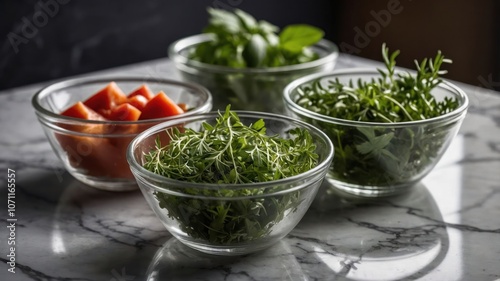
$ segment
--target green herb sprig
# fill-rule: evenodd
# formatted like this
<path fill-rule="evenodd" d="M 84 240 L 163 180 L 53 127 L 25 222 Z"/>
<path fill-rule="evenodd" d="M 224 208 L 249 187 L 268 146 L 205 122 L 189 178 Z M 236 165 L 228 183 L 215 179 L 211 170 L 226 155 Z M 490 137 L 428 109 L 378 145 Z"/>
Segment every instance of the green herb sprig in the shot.
<path fill-rule="evenodd" d="M 265 182 L 290 177 L 307 171 L 317 165 L 318 157 L 315 151 L 316 147 L 308 131 L 296 128 L 288 131 L 289 137 L 275 135 L 267 136 L 264 120 L 259 120 L 248 126 L 242 123 L 237 114 L 227 107 L 225 112 L 218 117 L 214 125 L 206 122 L 201 124 L 202 130 L 196 130 L 189 128 L 174 128 L 167 130 L 170 141 L 164 147 L 157 139 L 156 148 L 145 156 L 146 160 L 144 166 L 147 170 L 166 177 L 186 182 L 185 187 L 174 190 L 187 196 L 179 196 L 157 192 L 155 194 L 161 208 L 166 209 L 170 218 L 177 221 L 181 229 L 193 238 L 206 240 L 215 244 L 225 245 L 236 242 L 243 242 L 260 238 L 270 233 L 273 226 L 280 222 L 287 213 L 295 210 L 301 202 L 301 191 L 290 192 L 283 195 L 265 195 L 278 191 L 280 187 L 264 188 L 235 188 L 203 189 L 189 188 L 189 182 L 217 184 L 233 184 Z M 230 200 L 234 197 L 250 197 L 247 199 Z"/>
<path fill-rule="evenodd" d="M 450 59 L 445 59 L 440 50 L 434 59 L 424 59 L 421 63 L 415 62 L 418 70 L 416 75 L 406 72 L 396 72 L 396 60 L 400 51 L 396 51 L 389 55 L 389 50 L 384 44 L 381 49 L 386 69 L 377 69 L 382 77 L 368 81 L 358 80 L 355 85 L 351 79 L 347 85 L 340 82 L 338 78 L 328 83 L 325 88 L 319 80 L 314 82 L 311 87 L 305 87 L 298 90 L 302 93 L 296 103 L 310 110 L 329 116 L 342 119 L 359 121 L 388 123 L 421 120 L 437 117 L 458 108 L 458 100 L 446 96 L 443 101 L 438 101 L 430 92 L 443 81 L 439 76 L 447 72 L 440 69 L 443 63 L 451 63 Z"/>
<path fill-rule="evenodd" d="M 446 97 L 439 102 L 431 92 L 443 81 L 439 76 L 447 72 L 441 69 L 443 63 L 452 63 L 439 52 L 434 58 L 424 59 L 419 63 L 415 61 L 417 69 L 416 74 L 396 71 L 396 61 L 399 51 L 391 53 L 384 43 L 382 51 L 385 69 L 378 69 L 380 77 L 367 80 L 358 79 L 355 83 L 352 79 L 347 83 L 341 83 L 339 78 L 325 82 L 318 80 L 298 89 L 299 94 L 296 98 L 296 103 L 307 109 L 328 116 L 341 119 L 368 122 L 393 123 L 423 120 L 443 115 L 456 109 L 460 105 L 456 98 Z M 323 122 L 312 119 L 308 121 L 320 127 L 328 134 L 335 146 L 335 153 L 332 173 L 334 178 L 340 181 L 365 186 L 395 186 L 408 184 L 415 180 L 415 176 L 430 168 L 434 158 L 439 154 L 449 135 L 455 133 L 450 130 L 454 123 L 413 126 L 393 128 L 381 126 L 350 126 Z"/>
<path fill-rule="evenodd" d="M 279 28 L 266 21 L 258 21 L 251 15 L 241 10 L 237 9 L 232 12 L 220 9 L 208 8 L 208 12 L 210 16 L 209 25 L 204 29 L 205 33 L 214 34 L 215 40 L 200 44 L 191 55 L 192 59 L 211 64 L 227 66 L 236 68 L 255 67 L 275 67 L 302 63 L 318 59 L 319 56 L 308 47 L 316 43 L 323 38 L 324 32 L 319 28 L 304 24 L 288 25 L 278 34 Z"/>

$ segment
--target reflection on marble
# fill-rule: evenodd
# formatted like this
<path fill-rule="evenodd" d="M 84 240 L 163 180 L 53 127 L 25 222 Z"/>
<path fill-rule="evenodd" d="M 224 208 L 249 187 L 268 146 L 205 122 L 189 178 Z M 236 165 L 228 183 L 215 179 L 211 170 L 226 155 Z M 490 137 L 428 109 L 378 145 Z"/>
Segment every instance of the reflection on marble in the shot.
<path fill-rule="evenodd" d="M 301 257 L 301 263 L 310 274 L 321 273 L 314 278 L 324 280 L 333 274 L 355 280 L 396 280 L 423 276 L 438 265 L 446 254 L 449 244 L 446 228 L 438 223 L 432 223 L 431 220 L 441 221 L 442 217 L 436 204 L 426 187 L 420 184 L 408 193 L 400 196 L 383 199 L 361 199 L 329 189 L 321 189 L 312 207 L 304 219 L 289 237 L 294 242 L 292 246 L 296 255 Z"/>
<path fill-rule="evenodd" d="M 278 243 L 269 249 L 253 254 L 240 257 L 214 256 L 196 251 L 184 245 L 175 238 L 171 238 L 158 250 L 149 267 L 146 276 L 148 281 L 163 280 L 181 281 L 186 280 L 281 280 L 308 280 L 308 276 L 301 269 L 299 262 L 293 254 L 289 245 L 284 240 Z"/>
<path fill-rule="evenodd" d="M 447 253 L 449 243 L 446 228 L 438 223 L 429 223 L 429 219 L 440 221 L 442 217 L 433 198 L 424 186 L 420 185 L 408 194 L 385 200 L 361 200 L 345 197 L 325 188 L 321 189 L 311 209 L 301 223 L 287 238 L 268 250 L 255 254 L 237 258 L 212 256 L 194 251 L 173 238 L 168 241 L 158 250 L 147 271 L 147 280 L 226 280 L 231 277 L 236 280 L 239 276 L 249 280 L 329 280 L 334 276 L 338 280 L 395 280 L 422 277 L 439 265 Z"/>
<path fill-rule="evenodd" d="M 16 275 L 7 271 L 7 256 L 8 246 L 4 239 L 0 239 L 0 280 L 211 280 L 496 280 L 500 279 L 500 145 L 500 96 L 461 84 L 471 99 L 471 107 L 459 133 L 438 165 L 416 188 L 406 194 L 381 200 L 361 200 L 326 189 L 321 189 L 309 211 L 293 231 L 279 243 L 265 251 L 237 258 L 214 257 L 199 253 L 182 245 L 166 231 L 150 209 L 139 191 L 119 193 L 101 191 L 85 186 L 66 173 L 47 142 L 30 105 L 30 98 L 42 84 L 0 92 L 0 124 L 3 133 L 0 142 L 0 167 L 5 172 L 8 168 L 16 170 L 17 227 L 16 232 Z M 101 76 L 139 74 L 150 80 L 156 77 L 177 78 L 168 60 L 159 60 L 93 74 Z M 373 66 L 373 62 L 342 55 L 336 67 Z M 7 190 L 4 183 L 0 188 L 0 218 L 5 222 L 7 218 Z M 6 237 L 6 227 L 1 227 L 0 237 Z M 0 172 L 0 179 L 5 183 L 8 175 Z"/>

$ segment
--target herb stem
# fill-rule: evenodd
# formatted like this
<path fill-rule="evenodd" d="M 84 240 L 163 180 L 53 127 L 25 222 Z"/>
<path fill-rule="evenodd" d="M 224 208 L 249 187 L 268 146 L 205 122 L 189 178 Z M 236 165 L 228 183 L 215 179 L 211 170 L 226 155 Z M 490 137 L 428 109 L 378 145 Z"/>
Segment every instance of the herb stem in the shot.
<path fill-rule="evenodd" d="M 214 124 L 205 122 L 201 124 L 201 131 L 192 130 L 189 124 L 184 124 L 182 131 L 177 128 L 168 128 L 169 143 L 162 147 L 159 137 L 156 141 L 156 148 L 145 155 L 144 168 L 163 176 L 186 183 L 180 188 L 170 188 L 177 193 L 186 194 L 182 196 L 159 192 L 154 193 L 160 207 L 165 209 L 169 217 L 178 223 L 179 229 L 195 239 L 203 239 L 217 245 L 224 245 L 241 242 L 246 242 L 267 236 L 284 217 L 295 210 L 301 202 L 302 190 L 278 195 L 266 195 L 267 192 L 273 193 L 282 190 L 283 186 L 265 188 L 222 188 L 213 189 L 191 188 L 189 182 L 213 184 L 227 184 L 254 183 L 272 181 L 290 177 L 306 172 L 316 166 L 318 162 L 315 143 L 307 130 L 296 128 L 282 132 L 287 137 L 266 134 L 265 121 L 259 120 L 247 127 L 228 106 L 224 114 L 220 113 Z M 248 197 L 243 199 L 227 200 L 233 197 Z"/>
<path fill-rule="evenodd" d="M 382 97 L 389 100 L 398 106 L 400 110 L 402 110 L 404 114 L 405 114 L 409 121 L 413 121 L 413 119 L 409 113 L 408 113 L 403 105 L 393 98 L 389 96 L 385 95 L 382 95 Z"/>

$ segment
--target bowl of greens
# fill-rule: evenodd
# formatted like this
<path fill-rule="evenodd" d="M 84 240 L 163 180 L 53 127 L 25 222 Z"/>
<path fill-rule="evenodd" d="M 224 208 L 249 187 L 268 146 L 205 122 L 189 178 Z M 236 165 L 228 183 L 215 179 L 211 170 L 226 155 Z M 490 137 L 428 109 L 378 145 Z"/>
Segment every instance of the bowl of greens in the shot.
<path fill-rule="evenodd" d="M 361 196 L 378 197 L 404 192 L 413 186 L 429 173 L 438 162 L 459 129 L 468 108 L 468 98 L 464 91 L 450 82 L 444 81 L 440 76 L 447 72 L 441 69 L 443 63 L 451 63 L 439 51 L 435 58 L 425 59 L 416 65 L 417 71 L 395 71 L 396 60 L 399 50 L 390 54 L 385 44 L 381 50 L 386 69 L 350 69 L 312 75 L 301 78 L 289 84 L 284 91 L 284 100 L 289 114 L 318 127 L 329 136 L 335 146 L 334 168 L 327 175 L 328 182 L 335 188 Z"/>
<path fill-rule="evenodd" d="M 204 33 L 184 38 L 172 43 L 169 48 L 169 57 L 184 80 L 193 82 L 206 86 L 214 95 L 214 109 L 224 110 L 227 104 L 231 104 L 233 109 L 238 110 L 263 111 L 277 113 L 283 113 L 283 105 L 281 94 L 285 86 L 296 78 L 313 73 L 333 70 L 339 53 L 336 45 L 328 40 L 322 39 L 324 34 L 321 29 L 305 24 L 288 25 L 279 32 L 277 27 L 265 21 L 258 21 L 250 15 L 240 10 L 232 12 L 209 8 L 209 25 L 205 28 Z"/>
<path fill-rule="evenodd" d="M 243 111 L 231 111 L 228 106 L 225 112 L 212 112 L 163 123 L 145 131 L 132 141 L 128 149 L 127 157 L 130 167 L 147 202 L 169 232 L 187 246 L 208 253 L 222 255 L 240 255 L 262 250 L 277 242 L 291 231 L 301 219 L 311 204 L 332 162 L 333 156 L 333 145 L 325 134 L 310 124 L 288 117 L 274 114 Z"/>

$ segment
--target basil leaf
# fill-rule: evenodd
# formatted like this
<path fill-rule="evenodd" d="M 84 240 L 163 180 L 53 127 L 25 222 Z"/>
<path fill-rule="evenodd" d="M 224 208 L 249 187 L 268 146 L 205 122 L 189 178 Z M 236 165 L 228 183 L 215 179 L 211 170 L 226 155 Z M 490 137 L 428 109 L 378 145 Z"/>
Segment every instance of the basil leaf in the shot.
<path fill-rule="evenodd" d="M 266 41 L 272 46 L 277 46 L 279 43 L 279 38 L 276 34 L 272 33 L 267 33 L 265 37 Z"/>
<path fill-rule="evenodd" d="M 242 30 L 241 22 L 236 15 L 230 12 L 220 9 L 208 8 L 207 10 L 210 15 L 209 21 L 210 25 L 216 26 L 227 32 L 235 34 L 241 32 Z"/>
<path fill-rule="evenodd" d="M 237 9 L 233 12 L 236 14 L 240 21 L 243 27 L 249 32 L 250 32 L 256 29 L 257 26 L 257 22 L 255 18 L 249 14 L 241 10 Z"/>
<path fill-rule="evenodd" d="M 384 148 L 390 143 L 394 136 L 394 133 L 389 133 L 378 136 L 374 136 L 369 137 L 366 134 L 364 135 L 368 137 L 368 141 L 364 142 L 360 144 L 356 145 L 356 148 L 360 153 L 365 154 L 377 154 L 381 153 Z"/>
<path fill-rule="evenodd" d="M 281 46 L 285 49 L 291 52 L 299 52 L 305 47 L 316 43 L 323 37 L 324 33 L 321 29 L 309 25 L 301 24 L 295 25 L 289 25 L 279 34 Z"/>
<path fill-rule="evenodd" d="M 251 38 L 243 51 L 242 55 L 247 64 L 247 67 L 255 67 L 260 66 L 266 55 L 267 49 L 267 44 L 263 37 L 259 34 L 254 34 Z"/>
<path fill-rule="evenodd" d="M 319 29 L 306 25 L 296 25 L 285 28 L 280 38 L 278 27 L 264 20 L 257 21 L 253 16 L 241 10 L 228 11 L 219 9 L 208 8 L 210 17 L 208 26 L 204 27 L 203 32 L 212 34 L 214 39 L 208 45 L 200 44 L 197 48 L 203 49 L 190 52 L 191 59 L 210 64 L 227 66 L 235 68 L 256 67 L 276 67 L 304 63 L 318 59 L 320 55 L 307 47 L 321 39 L 323 32 Z"/>
<path fill-rule="evenodd" d="M 259 23 L 259 29 L 264 33 L 273 33 L 273 34 L 278 32 L 279 30 L 280 29 L 276 26 L 264 20 L 260 20 Z"/>

